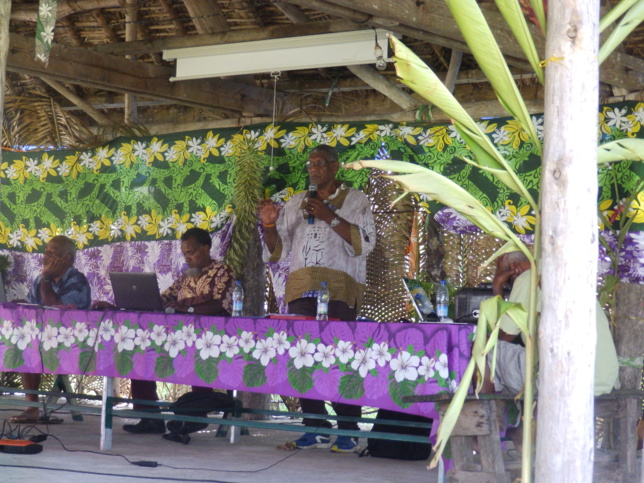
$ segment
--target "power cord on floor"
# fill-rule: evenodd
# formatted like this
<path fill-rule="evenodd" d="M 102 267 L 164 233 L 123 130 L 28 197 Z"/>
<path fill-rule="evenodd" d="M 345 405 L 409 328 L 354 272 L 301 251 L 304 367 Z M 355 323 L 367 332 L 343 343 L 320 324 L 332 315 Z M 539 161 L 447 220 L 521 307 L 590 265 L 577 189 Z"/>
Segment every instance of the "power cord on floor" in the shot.
<path fill-rule="evenodd" d="M 36 426 L 22 424 L 17 430 L 19 439 L 28 439 L 36 443 L 44 441 L 50 437 L 58 442 L 65 451 L 73 453 L 86 453 L 104 456 L 110 456 L 119 457 L 131 464 L 136 466 L 153 468 L 158 467 L 163 467 L 176 470 L 204 471 L 211 472 L 234 473 L 259 473 L 270 469 L 276 466 L 299 453 L 302 450 L 297 450 L 266 467 L 253 470 L 231 470 L 197 467 L 179 467 L 163 464 L 156 461 L 141 460 L 135 461 L 131 460 L 124 455 L 116 453 L 107 453 L 96 451 L 81 449 L 71 449 L 67 447 L 59 437 L 45 432 Z M 5 421 L 5 425 L 9 425 L 11 435 L 17 429 Z M 91 474 L 101 474 L 76 470 L 68 470 L 70 471 Z M 200 480 L 182 479 L 176 481 L 208 481 L 206 480 Z M 38 432 L 35 435 L 29 436 L 32 431 Z M 1 434 L 4 434 L 4 426 Z"/>

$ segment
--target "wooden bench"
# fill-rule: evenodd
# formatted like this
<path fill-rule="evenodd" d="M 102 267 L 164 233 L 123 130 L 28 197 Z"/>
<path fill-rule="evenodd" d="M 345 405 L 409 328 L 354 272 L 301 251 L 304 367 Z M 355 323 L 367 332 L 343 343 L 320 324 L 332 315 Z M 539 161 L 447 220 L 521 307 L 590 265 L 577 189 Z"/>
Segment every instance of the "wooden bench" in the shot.
<path fill-rule="evenodd" d="M 478 399 L 473 396 L 468 396 L 450 439 L 452 459 L 454 467 L 447 474 L 449 482 L 508 482 L 518 475 L 516 465 L 509 466 L 504 463 L 499 430 L 499 413 L 502 409 L 504 402 L 514 399 L 510 394 L 480 394 Z M 595 416 L 614 421 L 614 451 L 606 458 L 596 458 L 594 470 L 594 481 L 603 483 L 608 481 L 631 483 L 639 481 L 638 476 L 644 473 L 637 463 L 637 446 L 636 425 L 640 416 L 644 391 L 618 390 L 595 398 Z M 418 395 L 402 397 L 405 403 L 433 402 L 438 405 L 439 414 L 443 415 L 451 401 L 451 393 L 433 395 Z M 479 457 L 475 458 L 472 450 L 475 437 L 479 447 Z"/>

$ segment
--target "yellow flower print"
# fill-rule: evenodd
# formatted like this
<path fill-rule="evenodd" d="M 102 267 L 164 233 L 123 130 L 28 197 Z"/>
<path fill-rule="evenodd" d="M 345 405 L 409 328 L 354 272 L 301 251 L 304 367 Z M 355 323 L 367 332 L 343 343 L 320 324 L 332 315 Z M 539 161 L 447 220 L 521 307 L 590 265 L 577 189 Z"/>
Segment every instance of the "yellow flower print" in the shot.
<path fill-rule="evenodd" d="M 48 175 L 56 176 L 57 172 L 55 168 L 59 167 L 60 161 L 51 156 L 47 153 L 44 153 L 41 160 L 40 169 L 40 177 L 41 181 L 45 181 Z"/>
<path fill-rule="evenodd" d="M 26 179 L 30 177 L 30 175 L 27 169 L 26 163 L 23 157 L 23 160 L 15 160 L 13 164 L 7 172 L 7 176 L 11 179 L 17 179 L 20 183 L 24 183 Z"/>
<path fill-rule="evenodd" d="M 0 166 L 0 177 L 5 178 L 6 176 L 5 171 L 8 167 L 8 162 L 2 162 L 2 164 Z"/>
<path fill-rule="evenodd" d="M 104 214 L 98 222 L 98 229 L 99 227 L 98 234 L 99 240 L 107 239 L 110 242 L 112 238 L 111 233 L 112 227 L 114 220 L 108 217 Z"/>
<path fill-rule="evenodd" d="M 85 246 L 89 244 L 89 240 L 93 239 L 93 234 L 89 230 L 87 223 L 79 227 L 76 222 L 72 221 L 70 225 L 70 237 L 75 243 L 78 249 L 81 249 Z"/>
<path fill-rule="evenodd" d="M 127 241 L 129 241 L 133 238 L 136 238 L 136 234 L 141 232 L 140 226 L 136 223 L 137 219 L 137 216 L 128 217 L 127 213 L 125 211 L 121 213 L 120 227 Z"/>
<path fill-rule="evenodd" d="M 62 229 L 51 223 L 49 227 L 43 227 L 38 230 L 38 238 L 44 243 L 48 243 L 51 238 L 62 233 Z"/>
<path fill-rule="evenodd" d="M 310 126 L 298 126 L 292 133 L 291 143 L 289 147 L 293 148 L 296 147 L 298 152 L 302 152 L 306 149 L 312 146 L 312 141 L 309 136 L 310 132 Z"/>
<path fill-rule="evenodd" d="M 159 225 L 163 219 L 162 215 L 158 214 L 153 209 L 150 214 L 145 214 L 141 216 L 139 223 L 144 230 L 145 230 L 147 235 L 155 235 L 156 238 L 158 238 L 162 235 L 159 232 Z"/>
<path fill-rule="evenodd" d="M 77 179 L 78 176 L 84 169 L 79 160 L 79 154 L 78 152 L 73 155 L 66 156 L 64 163 L 59 170 L 59 176 L 69 176 L 71 175 L 73 179 Z"/>
<path fill-rule="evenodd" d="M 173 210 L 171 217 L 174 221 L 174 225 L 175 233 L 176 238 L 179 239 L 184 232 L 189 228 L 193 227 L 193 224 L 189 222 L 190 214 L 180 215 L 177 210 Z"/>
<path fill-rule="evenodd" d="M 37 231 L 36 229 L 28 230 L 22 223 L 20 226 L 20 231 L 22 234 L 22 240 L 28 252 L 31 252 L 36 249 L 43 243 L 36 235 Z"/>
<path fill-rule="evenodd" d="M 0 244 L 8 244 L 9 236 L 10 232 L 11 234 L 11 230 L 10 228 L 5 226 L 3 222 L 0 221 Z"/>
<path fill-rule="evenodd" d="M 148 148 L 150 155 L 147 161 L 147 165 L 149 166 L 155 161 L 164 161 L 163 154 L 168 148 L 168 144 L 163 144 L 164 141 L 158 140 L 155 136 L 150 142 Z"/>
<path fill-rule="evenodd" d="M 377 124 L 367 124 L 363 130 L 361 131 L 363 135 L 363 138 L 366 139 L 377 140 L 379 136 L 378 133 L 379 129 L 379 125 Z"/>
<path fill-rule="evenodd" d="M 417 144 L 416 136 L 418 136 L 422 131 L 422 127 L 415 127 L 403 125 L 400 125 L 396 131 L 397 138 L 401 141 L 404 141 L 410 144 L 415 145 Z"/>
<path fill-rule="evenodd" d="M 181 167 L 184 164 L 186 159 L 190 156 L 188 149 L 188 141 L 190 138 L 186 137 L 186 140 L 177 140 L 171 150 L 171 157 L 166 156 L 167 160 L 171 162 L 178 162 Z"/>
<path fill-rule="evenodd" d="M 349 138 L 356 132 L 356 128 L 349 128 L 348 124 L 340 125 L 342 124 L 337 124 L 332 126 L 331 130 L 328 134 L 330 139 L 329 145 L 335 146 L 338 142 L 344 146 L 349 146 L 350 142 Z"/>
<path fill-rule="evenodd" d="M 627 212 L 627 217 L 632 218 L 634 223 L 644 223 L 644 192 L 640 192 L 637 196 L 632 202 Z"/>
<path fill-rule="evenodd" d="M 599 210 L 603 216 L 599 218 L 599 229 L 605 229 L 604 219 L 610 221 L 615 211 L 608 208 L 611 208 L 613 203 L 613 199 L 609 199 L 604 201 L 599 204 Z"/>
<path fill-rule="evenodd" d="M 504 127 L 505 131 L 506 131 L 511 135 L 508 141 L 502 144 L 511 144 L 514 149 L 518 149 L 521 143 L 528 141 L 528 136 L 519 123 L 515 120 L 510 120 Z"/>
<path fill-rule="evenodd" d="M 599 111 L 599 127 L 601 132 L 606 134 L 610 134 L 611 132 L 611 128 L 608 124 L 606 113 L 610 108 L 606 107 L 604 107 L 600 113 Z"/>
<path fill-rule="evenodd" d="M 522 234 L 525 234 L 526 230 L 531 230 L 533 229 L 531 225 L 535 225 L 536 221 L 535 217 L 527 214 L 530 211 L 531 207 L 530 205 L 526 204 L 515 213 L 513 217 L 512 223 L 516 231 Z"/>
<path fill-rule="evenodd" d="M 452 145 L 453 139 L 450 137 L 448 128 L 445 126 L 437 126 L 430 129 L 432 141 L 427 144 L 429 146 L 435 146 L 439 152 L 443 150 L 447 145 Z"/>
<path fill-rule="evenodd" d="M 122 143 L 119 150 L 119 154 L 118 158 L 114 163 L 119 165 L 124 164 L 128 168 L 130 168 L 132 164 L 137 164 L 138 160 L 135 154 L 134 147 L 134 141 L 130 143 Z"/>
<path fill-rule="evenodd" d="M 116 148 L 110 148 L 106 146 L 102 146 L 96 150 L 94 158 L 95 162 L 94 169 L 94 173 L 98 173 L 100 169 L 103 165 L 110 166 L 111 162 L 109 158 L 113 156 Z"/>
<path fill-rule="evenodd" d="M 265 150 L 268 145 L 278 149 L 279 145 L 277 140 L 283 136 L 286 132 L 286 129 L 280 130 L 280 126 L 276 126 L 271 123 L 264 130 L 264 132 L 260 139 L 262 143 L 261 150 Z"/>

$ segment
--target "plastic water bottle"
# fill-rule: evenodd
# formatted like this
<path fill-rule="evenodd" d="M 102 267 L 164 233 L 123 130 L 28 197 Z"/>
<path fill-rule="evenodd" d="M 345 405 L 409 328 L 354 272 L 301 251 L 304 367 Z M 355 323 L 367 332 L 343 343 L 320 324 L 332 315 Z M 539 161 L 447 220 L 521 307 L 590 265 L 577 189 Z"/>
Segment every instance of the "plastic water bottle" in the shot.
<path fill-rule="evenodd" d="M 322 321 L 328 320 L 328 307 L 330 296 L 328 287 L 326 282 L 322 282 L 320 288 L 318 292 L 317 305 L 317 314 L 316 319 Z"/>
<path fill-rule="evenodd" d="M 242 286 L 241 281 L 237 280 L 233 292 L 233 309 L 232 316 L 243 316 L 243 306 L 244 294 Z"/>
<path fill-rule="evenodd" d="M 437 314 L 441 322 L 445 321 L 448 317 L 449 295 L 445 280 L 441 280 L 438 289 L 437 287 L 436 298 Z"/>
<path fill-rule="evenodd" d="M 419 291 L 414 294 L 414 299 L 415 299 L 422 314 L 426 317 L 435 312 L 434 306 L 431 301 L 427 295 L 424 291 Z"/>

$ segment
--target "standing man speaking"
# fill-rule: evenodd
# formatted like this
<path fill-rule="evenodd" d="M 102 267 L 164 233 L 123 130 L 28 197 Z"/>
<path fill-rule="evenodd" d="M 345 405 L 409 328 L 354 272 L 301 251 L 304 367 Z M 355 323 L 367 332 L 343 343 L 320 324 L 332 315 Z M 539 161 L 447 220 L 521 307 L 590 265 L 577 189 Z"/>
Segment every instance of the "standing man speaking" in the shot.
<path fill-rule="evenodd" d="M 337 151 L 329 145 L 319 145 L 311 150 L 306 167 L 314 189 L 295 195 L 287 202 L 282 210 L 269 199 L 260 201 L 259 214 L 264 230 L 264 261 L 271 262 L 282 260 L 291 254 L 290 271 L 286 284 L 286 298 L 289 313 L 315 317 L 317 308 L 317 291 L 323 282 L 327 282 L 330 292 L 328 316 L 345 321 L 354 321 L 365 291 L 367 255 L 375 248 L 376 234 L 369 201 L 361 191 L 350 188 L 336 179 L 339 163 Z M 306 433 L 293 443 L 298 448 L 331 447 L 329 435 Z M 337 452 L 355 452 L 358 447 L 355 438 L 339 436 L 330 450 Z M 326 414 L 325 401 L 301 398 L 301 408 L 304 413 Z M 339 403 L 332 403 L 337 415 L 360 417 L 361 407 Z M 328 421 L 304 419 L 303 424 L 309 426 L 330 425 Z M 338 429 L 358 429 L 357 423 L 338 421 Z"/>

